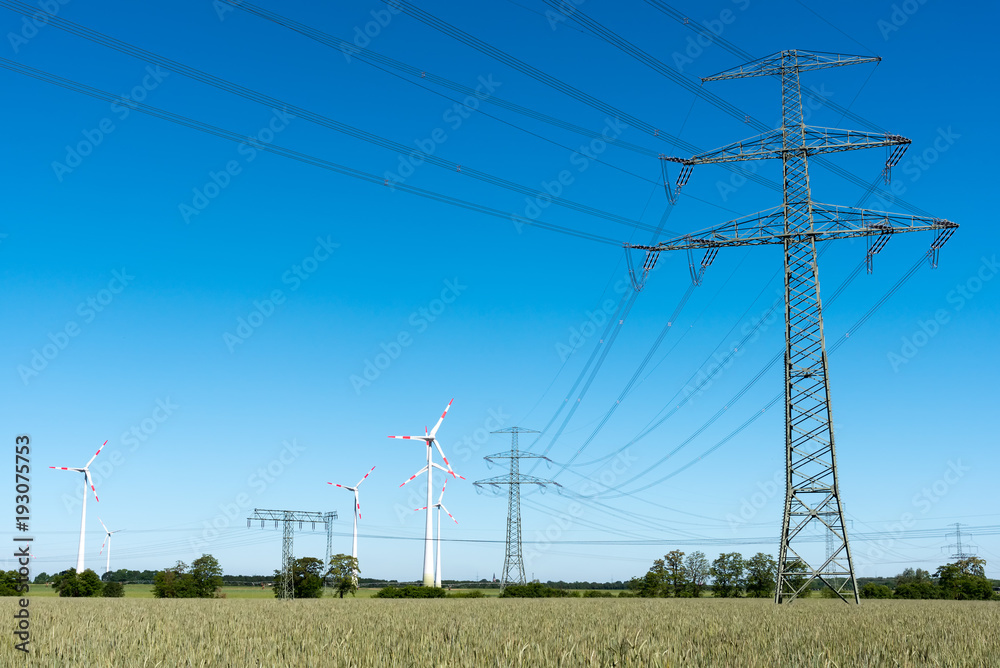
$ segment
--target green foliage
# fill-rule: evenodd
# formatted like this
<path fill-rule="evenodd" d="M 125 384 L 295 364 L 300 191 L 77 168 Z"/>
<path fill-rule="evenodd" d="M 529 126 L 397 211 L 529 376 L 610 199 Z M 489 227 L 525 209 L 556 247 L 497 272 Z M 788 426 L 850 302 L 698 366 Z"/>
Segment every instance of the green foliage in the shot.
<path fill-rule="evenodd" d="M 887 599 L 892 598 L 893 594 L 891 589 L 887 586 L 873 583 L 867 583 L 860 589 L 860 597 L 868 599 Z"/>
<path fill-rule="evenodd" d="M 604 590 L 588 590 L 581 595 L 586 598 L 610 598 L 614 596 L 612 592 Z"/>
<path fill-rule="evenodd" d="M 543 598 L 566 597 L 570 595 L 568 591 L 554 588 L 548 587 L 538 582 L 527 583 L 529 584 L 517 585 L 508 585 L 500 594 L 500 598 Z"/>
<path fill-rule="evenodd" d="M 138 570 L 120 569 L 116 571 L 107 572 L 102 575 L 101 579 L 106 582 L 116 581 L 124 584 L 133 583 L 146 583 L 154 580 L 156 572 L 151 570 L 138 571 Z"/>
<path fill-rule="evenodd" d="M 746 561 L 746 589 L 748 597 L 765 598 L 772 596 L 775 588 L 777 573 L 777 563 L 770 555 L 760 552 Z"/>
<path fill-rule="evenodd" d="M 207 554 L 203 554 L 200 558 L 196 559 L 189 568 L 184 562 L 178 561 L 176 566 L 155 573 L 153 580 L 153 595 L 158 598 L 210 598 L 218 595 L 222 582 L 222 570 L 215 558 Z"/>
<path fill-rule="evenodd" d="M 803 587 L 808 579 L 806 575 L 806 567 L 805 563 L 799 560 L 795 560 L 786 566 L 785 580 L 787 584 L 788 590 L 797 591 Z M 798 596 L 805 597 L 809 595 L 809 590 L 805 590 Z"/>
<path fill-rule="evenodd" d="M 407 585 L 402 587 L 388 586 L 383 588 L 376 592 L 374 596 L 378 598 L 442 598 L 446 597 L 446 591 L 442 588 L 418 586 L 419 585 Z"/>
<path fill-rule="evenodd" d="M 15 596 L 22 595 L 25 585 L 22 583 L 20 574 L 14 570 L 9 571 L 0 571 L 0 596 Z"/>
<path fill-rule="evenodd" d="M 125 591 L 124 586 L 121 582 L 114 581 L 105 583 L 103 591 L 103 597 L 124 597 Z"/>
<path fill-rule="evenodd" d="M 34 580 L 34 584 L 45 584 L 49 582 L 51 578 L 46 572 L 40 572 Z"/>
<path fill-rule="evenodd" d="M 449 598 L 483 598 L 487 595 L 480 589 L 476 589 L 470 591 L 464 592 L 448 593 L 447 596 Z"/>
<path fill-rule="evenodd" d="M 687 586 L 687 574 L 684 562 L 684 552 L 677 550 L 673 550 L 664 556 L 663 562 L 664 566 L 664 595 L 669 596 L 680 596 L 685 590 Z"/>
<path fill-rule="evenodd" d="M 700 597 L 710 573 L 710 565 L 704 553 L 700 551 L 696 551 L 687 556 L 685 560 L 685 568 L 688 580 L 688 592 L 695 598 Z"/>
<path fill-rule="evenodd" d="M 657 570 L 657 565 L 654 561 L 654 567 L 649 570 L 644 576 L 630 580 L 628 584 L 629 589 L 634 592 L 635 596 L 646 598 L 656 597 L 661 594 L 663 574 Z"/>
<path fill-rule="evenodd" d="M 304 557 L 295 560 L 292 565 L 293 598 L 319 598 L 323 595 L 324 571 L 323 562 L 319 559 L 308 557 Z M 280 599 L 283 595 L 283 587 L 285 575 L 280 571 L 275 571 L 274 596 Z"/>
<path fill-rule="evenodd" d="M 61 597 L 96 597 L 101 596 L 103 589 L 103 584 L 95 572 L 91 569 L 87 569 L 79 574 L 73 569 L 60 573 L 54 580 L 53 586 Z"/>
<path fill-rule="evenodd" d="M 958 600 L 989 600 L 993 594 L 991 582 L 985 577 L 985 560 L 977 557 L 972 557 L 939 567 L 935 575 L 938 579 L 938 585 L 940 589 L 942 598 Z"/>
<path fill-rule="evenodd" d="M 908 582 L 901 585 L 897 586 L 894 592 L 894 597 L 904 599 L 940 599 L 942 594 L 940 587 L 935 583 L 928 581 L 922 582 Z"/>
<path fill-rule="evenodd" d="M 745 584 L 744 575 L 745 564 L 741 554 L 734 552 L 721 554 L 712 564 L 710 573 L 714 580 L 713 590 L 716 597 L 739 597 Z"/>
<path fill-rule="evenodd" d="M 332 579 L 335 589 L 342 599 L 347 592 L 354 595 L 357 590 L 357 581 L 356 574 L 361 572 L 358 565 L 358 560 L 354 557 L 344 554 L 332 555 L 326 576 Z"/>

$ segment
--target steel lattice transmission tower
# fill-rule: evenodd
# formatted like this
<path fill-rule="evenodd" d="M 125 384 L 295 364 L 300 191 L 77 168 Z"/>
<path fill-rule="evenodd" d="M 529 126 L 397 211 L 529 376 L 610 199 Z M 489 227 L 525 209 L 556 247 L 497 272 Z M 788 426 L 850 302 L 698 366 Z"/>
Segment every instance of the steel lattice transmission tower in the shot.
<path fill-rule="evenodd" d="M 893 234 L 917 231 L 937 231 L 928 254 L 934 267 L 938 252 L 959 225 L 942 219 L 823 204 L 811 198 L 808 164 L 809 156 L 883 146 L 889 150 L 884 173 L 887 179 L 892 166 L 898 162 L 910 140 L 896 135 L 808 126 L 804 124 L 799 76 L 801 72 L 876 61 L 880 58 L 787 50 L 702 79 L 702 82 L 763 76 L 780 78 L 782 102 L 782 127 L 688 159 L 664 158 L 684 165 L 676 183 L 678 190 L 687 180 L 694 165 L 780 158 L 783 169 L 783 205 L 653 246 L 626 246 L 646 250 L 648 267 L 651 256 L 664 251 L 706 249 L 702 269 L 711 263 L 720 248 L 780 243 L 784 249 L 786 347 L 784 356 L 786 489 L 775 602 L 791 602 L 818 578 L 846 601 L 845 593 L 858 603 L 858 593 L 839 489 L 816 252 L 817 241 L 868 237 L 868 264 Z M 833 536 L 830 556 L 808 548 L 812 525 Z"/>
<path fill-rule="evenodd" d="M 519 473 L 519 463 L 520 459 L 540 459 L 551 461 L 545 456 L 518 450 L 518 434 L 533 433 L 541 433 L 535 430 L 511 427 L 492 432 L 493 434 L 510 433 L 512 440 L 511 450 L 490 455 L 483 458 L 491 464 L 497 459 L 506 459 L 510 461 L 509 474 L 477 481 L 473 483 L 478 489 L 488 484 L 498 490 L 501 485 L 508 486 L 508 502 L 506 550 L 500 585 L 501 591 L 510 583 L 525 584 L 526 580 L 521 545 L 520 486 L 529 484 L 536 485 L 543 490 L 549 485 L 562 486 L 557 482 Z"/>
<path fill-rule="evenodd" d="M 975 556 L 977 547 L 970 542 L 966 542 L 963 546 L 962 533 L 961 528 L 966 525 L 959 523 L 952 524 L 955 528 L 955 532 L 947 534 L 947 537 L 955 536 L 956 542 L 947 546 L 950 551 L 952 551 L 951 558 L 958 560 L 965 560 Z"/>
<path fill-rule="evenodd" d="M 315 531 L 317 522 L 322 524 L 327 533 L 327 553 L 331 551 L 332 527 L 333 520 L 337 520 L 337 512 L 324 513 L 305 511 L 254 509 L 254 515 L 246 520 L 249 529 L 251 521 L 260 521 L 262 529 L 266 521 L 273 521 L 276 529 L 280 521 L 283 530 L 282 553 L 282 599 L 294 599 L 293 575 L 294 553 L 293 547 L 294 539 L 294 525 L 298 522 L 298 527 L 301 531 L 304 523 L 311 523 L 311 529 Z"/>

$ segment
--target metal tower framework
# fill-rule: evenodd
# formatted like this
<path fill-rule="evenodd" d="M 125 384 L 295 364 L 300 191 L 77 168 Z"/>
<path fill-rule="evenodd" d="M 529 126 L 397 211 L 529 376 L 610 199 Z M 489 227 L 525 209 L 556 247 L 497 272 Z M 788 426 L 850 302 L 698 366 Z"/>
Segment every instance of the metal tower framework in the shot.
<path fill-rule="evenodd" d="M 786 492 L 777 574 L 776 603 L 791 602 L 819 578 L 843 600 L 860 602 L 839 491 L 816 251 L 817 242 L 839 239 L 868 238 L 868 265 L 893 234 L 918 231 L 937 231 L 927 256 L 935 267 L 939 250 L 959 226 L 947 220 L 817 203 L 811 198 L 808 156 L 885 146 L 888 153 L 884 173 L 887 180 L 892 166 L 898 162 L 911 140 L 895 135 L 805 126 L 799 77 L 801 72 L 876 61 L 880 58 L 786 50 L 703 79 L 702 82 L 774 75 L 780 79 L 782 100 L 782 127 L 688 159 L 663 158 L 683 165 L 676 185 L 678 190 L 688 181 L 693 165 L 780 158 L 783 168 L 783 205 L 652 246 L 625 246 L 647 251 L 645 267 L 651 265 L 650 257 L 664 251 L 705 249 L 701 270 L 709 266 L 720 248 L 780 243 L 784 249 L 786 349 L 784 355 Z M 804 556 L 813 525 L 830 534 L 832 544 L 829 556 L 816 555 L 811 561 Z"/>
<path fill-rule="evenodd" d="M 969 541 L 963 545 L 962 534 L 962 527 L 967 525 L 959 523 L 952 524 L 955 528 L 954 532 L 947 534 L 947 537 L 955 536 L 956 542 L 947 546 L 947 549 L 951 551 L 951 558 L 958 560 L 965 560 L 975 556 L 977 547 Z"/>
<path fill-rule="evenodd" d="M 254 516 L 247 518 L 247 525 L 249 529 L 252 521 L 260 521 L 262 529 L 266 521 L 273 521 L 276 529 L 281 522 L 283 531 L 282 554 L 282 593 L 280 598 L 287 599 L 294 599 L 293 571 L 294 553 L 293 547 L 294 539 L 294 524 L 298 523 L 299 530 L 303 529 L 303 523 L 311 523 L 311 530 L 315 531 L 317 523 L 323 524 L 327 534 L 327 547 L 328 559 L 332 544 L 332 532 L 333 520 L 338 519 L 335 511 L 326 513 L 303 511 L 261 509 L 254 508 Z"/>
<path fill-rule="evenodd" d="M 510 433 L 512 440 L 511 450 L 490 455 L 483 458 L 491 464 L 498 459 L 510 459 L 510 467 L 507 475 L 476 481 L 474 485 L 480 489 L 485 485 L 491 485 L 497 492 L 502 484 L 508 486 L 508 502 L 506 550 L 500 585 L 501 592 L 509 584 L 525 584 L 526 580 L 521 545 L 520 486 L 528 484 L 538 485 L 543 491 L 547 485 L 562 486 L 557 482 L 519 473 L 519 463 L 520 459 L 540 459 L 551 461 L 548 457 L 528 452 L 520 451 L 518 447 L 518 434 L 532 433 L 536 434 L 541 432 L 516 426 L 491 432 L 495 434 Z"/>

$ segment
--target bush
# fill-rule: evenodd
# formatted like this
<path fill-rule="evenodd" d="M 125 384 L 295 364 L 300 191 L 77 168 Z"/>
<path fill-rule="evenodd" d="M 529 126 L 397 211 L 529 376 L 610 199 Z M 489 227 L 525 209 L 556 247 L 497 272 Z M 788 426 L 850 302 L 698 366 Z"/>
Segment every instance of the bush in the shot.
<path fill-rule="evenodd" d="M 898 585 L 894 593 L 894 598 L 911 599 L 937 599 L 941 598 L 941 589 L 934 582 L 910 582 Z"/>
<path fill-rule="evenodd" d="M 609 598 L 613 597 L 613 593 L 609 591 L 597 590 L 588 590 L 581 595 L 587 598 Z"/>
<path fill-rule="evenodd" d="M 500 597 L 533 598 L 564 597 L 572 596 L 569 591 L 548 587 L 537 582 L 533 582 L 522 585 L 509 585 L 501 592 Z M 579 598 L 580 592 L 572 592 Z"/>
<path fill-rule="evenodd" d="M 380 598 L 442 598 L 446 597 L 446 592 L 443 588 L 429 587 L 413 585 L 407 585 L 402 587 L 388 586 L 379 590 L 374 596 Z"/>
<path fill-rule="evenodd" d="M 892 598 L 893 592 L 888 586 L 872 583 L 867 583 L 860 589 L 860 597 L 868 599 L 885 599 Z"/>
<path fill-rule="evenodd" d="M 476 589 L 466 592 L 460 592 L 446 594 L 448 598 L 485 598 L 485 593 L 480 589 Z"/>
<path fill-rule="evenodd" d="M 124 585 L 120 582 L 109 582 L 104 584 L 103 597 L 124 597 L 125 592 Z"/>
<path fill-rule="evenodd" d="M 637 594 L 631 591 L 623 590 L 618 593 L 617 598 L 633 598 L 637 597 Z"/>
<path fill-rule="evenodd" d="M 58 574 L 58 581 L 53 585 L 60 597 L 96 597 L 101 596 L 103 589 L 103 584 L 95 572 L 91 569 L 87 569 L 79 574 L 73 569 Z"/>

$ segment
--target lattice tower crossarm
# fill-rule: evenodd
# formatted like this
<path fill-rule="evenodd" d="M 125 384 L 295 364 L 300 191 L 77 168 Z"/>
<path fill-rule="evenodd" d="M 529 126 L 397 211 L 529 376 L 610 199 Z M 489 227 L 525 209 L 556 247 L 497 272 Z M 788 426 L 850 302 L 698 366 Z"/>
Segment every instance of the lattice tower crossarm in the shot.
<path fill-rule="evenodd" d="M 294 568 L 294 526 L 297 522 L 301 530 L 303 523 L 310 523 L 314 531 L 317 523 L 323 524 L 328 533 L 328 552 L 332 528 L 332 520 L 337 519 L 337 512 L 322 513 L 307 511 L 299 511 L 264 509 L 254 509 L 254 515 L 247 519 L 248 529 L 253 521 L 260 521 L 262 529 L 266 522 L 273 522 L 276 528 L 279 522 L 282 526 L 283 539 L 282 544 L 282 586 L 281 599 L 294 599 L 294 591 L 293 574 Z"/>
<path fill-rule="evenodd" d="M 511 433 L 512 443 L 511 450 L 483 457 L 490 463 L 498 459 L 509 459 L 509 469 L 506 475 L 476 481 L 474 485 L 480 489 L 487 485 L 496 489 L 505 484 L 508 488 L 508 503 L 505 558 L 501 578 L 501 592 L 510 584 L 525 584 L 526 580 L 522 549 L 521 517 L 520 510 L 520 486 L 533 483 L 543 489 L 548 485 L 562 486 L 555 482 L 520 473 L 519 464 L 520 459 L 549 459 L 544 456 L 518 450 L 518 434 L 540 432 L 514 426 L 491 433 Z"/>
<path fill-rule="evenodd" d="M 763 76 L 780 77 L 782 100 L 782 127 L 751 139 L 686 159 L 672 159 L 685 165 L 678 188 L 688 179 L 692 165 L 770 158 L 783 161 L 783 205 L 700 232 L 650 246 L 627 246 L 652 251 L 706 249 L 705 268 L 721 247 L 780 244 L 784 247 L 786 349 L 784 358 L 786 487 L 775 602 L 791 602 L 819 578 L 843 600 L 859 601 L 852 557 L 840 497 L 815 242 L 843 238 L 878 237 L 878 243 L 869 246 L 868 259 L 880 250 L 891 234 L 919 231 L 937 231 L 929 255 L 933 258 L 959 225 L 947 220 L 823 204 L 812 201 L 808 165 L 809 155 L 883 146 L 896 147 L 886 165 L 886 173 L 910 140 L 894 135 L 808 127 L 804 124 L 799 76 L 802 71 L 877 61 L 877 58 L 787 50 L 702 80 L 707 81 Z M 831 554 L 811 561 L 801 553 L 809 532 L 803 530 L 815 526 L 832 536 Z"/>

